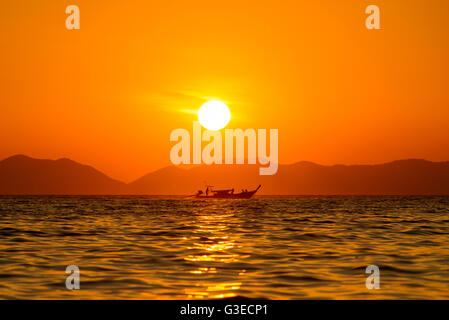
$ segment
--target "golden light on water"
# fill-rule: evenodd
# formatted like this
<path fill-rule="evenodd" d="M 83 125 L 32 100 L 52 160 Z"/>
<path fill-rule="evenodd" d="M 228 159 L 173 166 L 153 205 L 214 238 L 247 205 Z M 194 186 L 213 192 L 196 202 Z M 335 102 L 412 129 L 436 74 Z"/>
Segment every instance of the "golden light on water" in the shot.
<path fill-rule="evenodd" d="M 192 241 L 192 245 L 187 246 L 187 250 L 193 252 L 198 252 L 201 254 L 187 254 L 184 258 L 185 261 L 191 262 L 199 266 L 194 269 L 189 271 L 189 274 L 198 277 L 196 281 L 193 279 L 194 284 L 192 288 L 184 289 L 188 299 L 217 299 L 233 297 L 237 295 L 235 292 L 241 288 L 246 270 L 242 269 L 225 276 L 231 278 L 227 281 L 218 282 L 213 278 L 208 275 L 220 273 L 223 276 L 223 269 L 221 268 L 220 272 L 212 265 L 219 265 L 221 266 L 233 263 L 238 263 L 250 256 L 235 253 L 235 249 L 239 248 L 238 240 L 231 236 L 229 231 L 230 227 L 229 219 L 234 215 L 226 212 L 221 214 L 201 214 L 196 216 L 197 221 L 194 236 L 187 240 Z"/>
<path fill-rule="evenodd" d="M 22 298 L 40 297 L 54 299 L 108 299 L 112 298 L 135 299 L 216 299 L 233 297 L 284 299 L 331 298 L 341 299 L 448 298 L 446 276 L 441 274 L 443 258 L 448 256 L 446 216 L 449 201 L 438 197 L 420 199 L 421 206 L 411 213 L 410 208 L 417 203 L 416 198 L 348 199 L 306 197 L 297 199 L 241 201 L 180 201 L 167 204 L 166 200 L 143 201 L 116 199 L 115 208 L 130 208 L 142 214 L 98 214 L 89 219 L 78 219 L 67 229 L 67 220 L 53 214 L 54 225 L 49 227 L 47 216 L 21 215 L 14 214 L 14 228 L 7 224 L 3 225 L 2 235 L 8 239 L 0 244 L 0 251 L 13 255 L 11 261 L 2 268 L 15 276 L 2 279 L 1 295 Z M 68 261 L 79 264 L 82 273 L 81 290 L 68 291 L 61 280 L 67 276 L 64 271 Z M 382 290 L 367 291 L 365 267 L 377 262 L 382 272 Z M 82 211 L 79 199 L 57 199 L 58 210 L 64 207 L 75 207 Z M 20 197 L 20 205 L 25 211 L 39 202 L 39 197 L 24 203 Z M 89 200 L 92 206 L 106 206 L 104 200 Z M 386 235 L 379 236 L 379 227 L 388 226 Z M 74 238 L 83 241 L 83 246 L 73 247 Z M 364 214 L 355 214 L 362 206 L 367 207 Z M 18 200 L 5 200 L 3 208 Z M 178 213 L 164 214 L 168 207 Z M 429 228 L 416 228 L 417 222 Z M 48 264 L 49 258 L 59 269 Z M 46 211 L 54 207 L 42 206 Z M 384 214 L 379 216 L 379 206 Z M 336 209 L 341 203 L 344 207 Z"/>

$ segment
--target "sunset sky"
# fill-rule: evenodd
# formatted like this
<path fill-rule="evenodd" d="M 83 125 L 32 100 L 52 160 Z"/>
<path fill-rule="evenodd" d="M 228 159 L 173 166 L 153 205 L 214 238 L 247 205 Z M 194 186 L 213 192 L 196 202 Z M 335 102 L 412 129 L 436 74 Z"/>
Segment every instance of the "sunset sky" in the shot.
<path fill-rule="evenodd" d="M 129 181 L 170 164 L 170 132 L 177 128 L 191 129 L 196 115 L 185 111 L 198 109 L 207 99 L 214 98 L 226 102 L 233 114 L 227 128 L 279 128 L 279 163 L 286 164 L 304 160 L 325 164 L 360 164 L 377 163 L 406 158 L 423 158 L 436 161 L 449 160 L 449 2 L 445 0 L 377 0 L 269 1 L 143 1 L 86 0 L 48 1 L 1 1 L 0 8 L 1 75 L 0 159 L 19 153 L 38 158 L 68 158 L 93 166 L 114 178 Z M 71 4 L 79 5 L 81 15 L 81 29 L 69 31 L 65 27 L 65 7 Z M 381 30 L 367 30 L 365 9 L 370 3 L 380 6 Z"/>

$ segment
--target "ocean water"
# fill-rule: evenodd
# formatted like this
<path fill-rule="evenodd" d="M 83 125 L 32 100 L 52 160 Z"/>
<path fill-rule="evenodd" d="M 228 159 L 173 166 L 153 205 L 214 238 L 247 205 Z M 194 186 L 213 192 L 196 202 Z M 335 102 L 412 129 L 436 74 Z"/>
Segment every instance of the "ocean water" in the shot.
<path fill-rule="evenodd" d="M 193 200 L 180 197 L 167 198 L 153 197 L 72 197 L 42 196 L 18 197 L 2 196 L 0 200 L 0 299 L 210 299 L 233 298 L 301 299 L 449 299 L 449 197 L 260 197 L 249 200 Z M 71 291 L 65 287 L 67 265 L 77 265 L 80 270 L 80 289 Z M 367 290 L 365 283 L 369 264 L 380 268 L 380 289 Z"/>

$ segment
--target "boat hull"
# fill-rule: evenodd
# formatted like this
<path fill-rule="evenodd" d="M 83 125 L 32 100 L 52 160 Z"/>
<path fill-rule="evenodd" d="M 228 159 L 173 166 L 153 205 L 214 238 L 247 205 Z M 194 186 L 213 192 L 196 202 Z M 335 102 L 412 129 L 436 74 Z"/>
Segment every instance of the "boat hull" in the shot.
<path fill-rule="evenodd" d="M 226 194 L 222 193 L 217 193 L 210 195 L 203 195 L 203 194 L 193 196 L 197 199 L 248 199 L 252 198 L 257 191 L 258 191 L 261 186 L 259 185 L 257 189 L 250 191 L 243 192 L 235 194 L 227 193 Z"/>
<path fill-rule="evenodd" d="M 242 194 L 226 195 L 209 195 L 211 196 L 199 195 L 195 196 L 196 199 L 249 199 L 257 192 L 253 191 L 251 192 L 247 192 Z"/>

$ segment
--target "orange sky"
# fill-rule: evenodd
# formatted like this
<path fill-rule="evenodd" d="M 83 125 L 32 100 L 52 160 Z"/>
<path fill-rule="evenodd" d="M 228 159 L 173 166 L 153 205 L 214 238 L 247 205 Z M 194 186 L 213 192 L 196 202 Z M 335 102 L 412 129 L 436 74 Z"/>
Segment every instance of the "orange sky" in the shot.
<path fill-rule="evenodd" d="M 114 178 L 130 181 L 150 171 L 169 165 L 170 133 L 175 128 L 191 128 L 195 116 L 181 110 L 199 108 L 205 97 L 215 97 L 228 103 L 233 117 L 227 128 L 279 128 L 279 162 L 286 163 L 307 160 L 325 164 L 377 163 L 402 158 L 425 158 L 431 160 L 449 160 L 449 2 L 445 0 L 406 0 L 384 1 L 377 0 L 275 1 L 111 1 L 17 1 L 1 1 L 0 8 L 1 76 L 0 159 L 19 153 L 40 158 L 66 157 L 93 166 Z M 381 30 L 373 31 L 365 29 L 365 6 L 376 3 L 381 9 Z M 81 30 L 71 31 L 65 29 L 65 6 L 77 4 L 81 12 Z"/>

